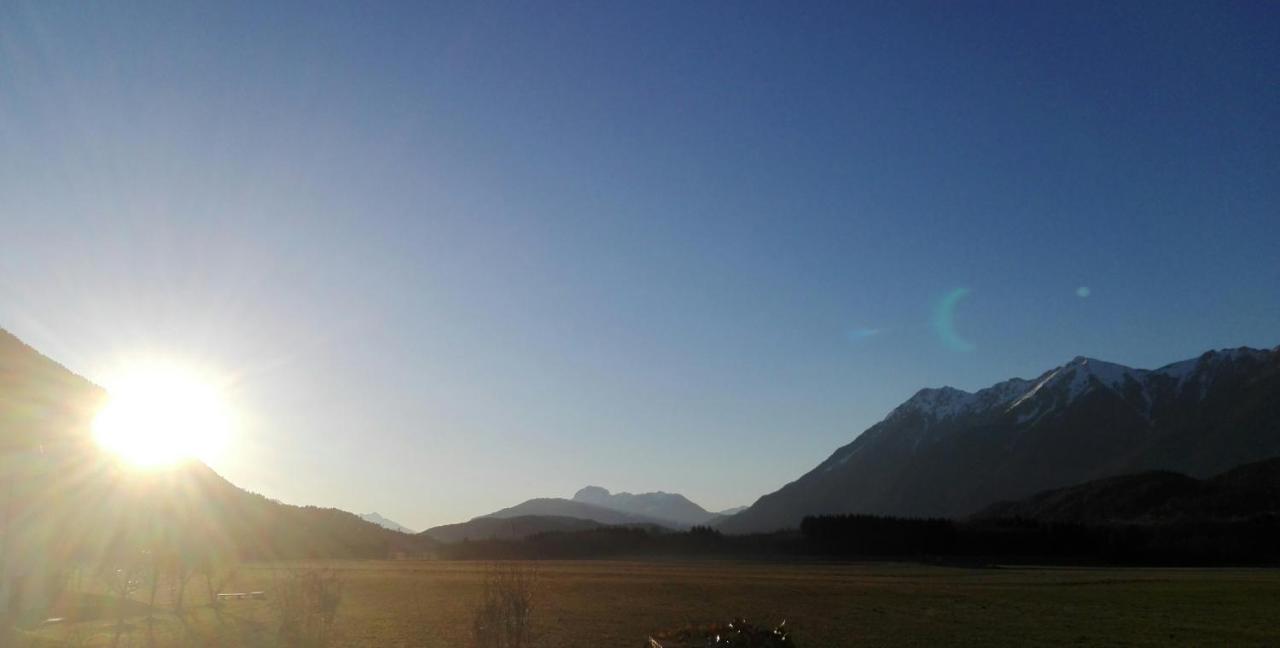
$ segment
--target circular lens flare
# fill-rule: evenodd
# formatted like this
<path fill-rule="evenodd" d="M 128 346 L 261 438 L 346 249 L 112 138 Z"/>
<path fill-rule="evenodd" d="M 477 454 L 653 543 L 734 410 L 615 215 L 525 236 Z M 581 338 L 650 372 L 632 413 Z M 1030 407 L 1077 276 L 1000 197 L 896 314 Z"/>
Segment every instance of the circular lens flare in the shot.
<path fill-rule="evenodd" d="M 972 292 L 967 288 L 956 288 L 948 293 L 938 302 L 933 315 L 933 327 L 943 343 L 948 349 L 958 352 L 971 352 L 976 348 L 975 344 L 964 338 L 955 330 L 955 310 L 958 304 Z"/>

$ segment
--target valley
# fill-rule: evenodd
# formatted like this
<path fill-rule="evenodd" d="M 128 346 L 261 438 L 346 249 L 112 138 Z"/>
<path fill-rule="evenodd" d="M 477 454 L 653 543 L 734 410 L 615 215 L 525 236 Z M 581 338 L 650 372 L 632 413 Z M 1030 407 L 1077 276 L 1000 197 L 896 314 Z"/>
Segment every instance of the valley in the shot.
<path fill-rule="evenodd" d="M 736 615 L 763 625 L 785 621 L 798 647 L 963 645 L 1008 646 L 1089 644 L 1145 646 L 1274 645 L 1280 638 L 1274 619 L 1274 602 L 1280 599 L 1280 571 L 1265 569 L 1171 569 L 961 568 L 898 564 L 781 563 L 717 561 L 543 561 L 525 564 L 536 573 L 534 635 L 545 646 L 640 646 L 651 633 L 683 626 L 729 620 Z M 270 591 L 284 573 L 304 567 L 331 568 L 345 584 L 336 623 L 337 645 L 359 648 L 459 646 L 468 642 L 471 610 L 479 596 L 486 564 L 462 561 L 328 561 L 317 563 L 260 563 L 241 566 L 230 589 Z M 217 613 L 203 606 L 192 609 L 184 623 L 162 611 L 157 615 L 156 645 L 243 648 L 272 645 L 278 621 L 270 601 L 232 601 Z M 28 631 L 27 638 L 57 640 L 73 635 L 86 638 L 86 646 L 110 645 L 110 620 Z M 123 645 L 147 645 L 145 617 L 133 616 Z"/>

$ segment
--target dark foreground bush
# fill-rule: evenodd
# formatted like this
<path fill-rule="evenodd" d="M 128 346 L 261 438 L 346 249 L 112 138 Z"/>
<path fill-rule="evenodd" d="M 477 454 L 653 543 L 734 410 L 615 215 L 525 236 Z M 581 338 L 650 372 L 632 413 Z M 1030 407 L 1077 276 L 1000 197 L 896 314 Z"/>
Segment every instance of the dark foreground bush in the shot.
<path fill-rule="evenodd" d="M 670 632 L 661 633 L 649 639 L 645 648 L 790 648 L 794 647 L 784 622 L 771 629 L 755 626 L 741 618 L 727 624 L 719 624 L 701 627 L 690 627 Z"/>

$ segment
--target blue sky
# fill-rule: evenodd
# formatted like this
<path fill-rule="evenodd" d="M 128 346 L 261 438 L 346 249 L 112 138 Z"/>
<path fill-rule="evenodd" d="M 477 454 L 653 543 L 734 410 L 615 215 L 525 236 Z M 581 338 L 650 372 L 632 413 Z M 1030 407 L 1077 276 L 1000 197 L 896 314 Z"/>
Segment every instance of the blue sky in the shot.
<path fill-rule="evenodd" d="M 751 502 L 807 470 L 921 387 L 947 384 L 972 390 L 1011 376 L 1030 377 L 1081 354 L 1149 368 L 1218 347 L 1280 345 L 1280 10 L 1266 3 L 495 3 L 208 3 L 8 3 L 0 7 L 0 326 L 97 381 L 126 357 L 154 354 L 229 376 L 239 420 L 233 450 L 214 466 L 239 485 L 286 501 L 379 511 L 415 528 L 464 519 L 534 496 L 568 495 L 581 486 L 678 491 L 713 509 Z"/>

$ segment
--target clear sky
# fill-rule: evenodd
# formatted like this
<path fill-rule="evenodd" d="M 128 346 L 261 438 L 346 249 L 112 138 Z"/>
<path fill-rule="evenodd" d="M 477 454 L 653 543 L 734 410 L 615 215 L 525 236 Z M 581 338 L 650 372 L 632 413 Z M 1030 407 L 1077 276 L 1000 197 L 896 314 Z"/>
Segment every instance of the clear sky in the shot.
<path fill-rule="evenodd" d="M 1273 3 L 605 3 L 69 3 L 0 3 L 0 325 L 95 381 L 138 354 L 164 357 L 228 377 L 238 422 L 232 449 L 213 466 L 239 485 L 285 501 L 378 511 L 414 528 L 461 520 L 537 496 L 567 496 L 586 483 L 629 491 L 675 490 L 712 509 L 745 504 L 797 477 L 925 385 L 979 388 L 1011 376 L 1031 377 L 1081 354 L 1148 368 L 1220 347 L 1280 345 L 1280 5 Z"/>

